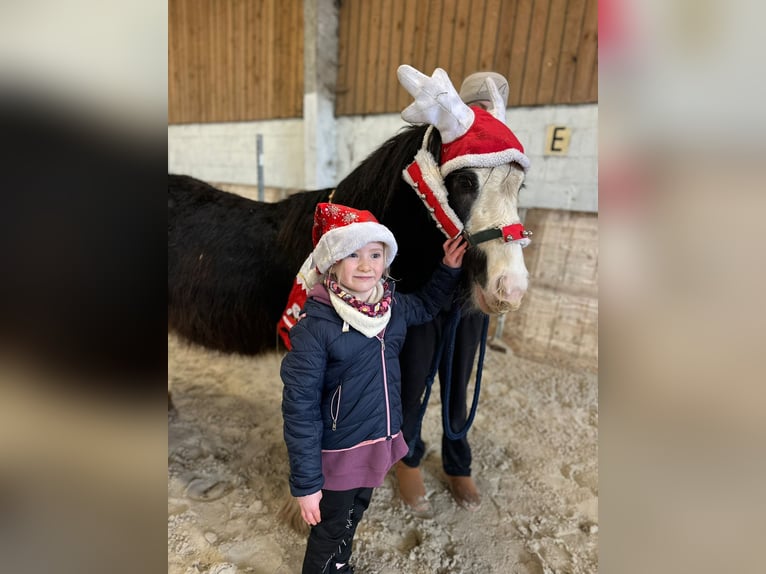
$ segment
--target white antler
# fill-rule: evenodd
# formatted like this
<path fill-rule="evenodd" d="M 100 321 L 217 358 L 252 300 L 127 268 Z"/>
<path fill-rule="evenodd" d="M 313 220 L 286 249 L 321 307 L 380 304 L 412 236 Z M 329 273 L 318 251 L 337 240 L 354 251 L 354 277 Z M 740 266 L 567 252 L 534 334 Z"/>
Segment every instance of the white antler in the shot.
<path fill-rule="evenodd" d="M 397 75 L 401 84 L 416 100 L 404 110 L 401 115 L 405 121 L 415 124 L 431 124 L 440 132 L 442 143 L 450 143 L 465 134 L 473 124 L 474 114 L 470 107 L 463 102 L 451 82 L 446 72 L 440 68 L 436 68 L 430 78 L 409 65 L 400 65 L 397 71 Z M 502 100 L 496 87 L 493 85 L 495 92 L 502 105 Z"/>

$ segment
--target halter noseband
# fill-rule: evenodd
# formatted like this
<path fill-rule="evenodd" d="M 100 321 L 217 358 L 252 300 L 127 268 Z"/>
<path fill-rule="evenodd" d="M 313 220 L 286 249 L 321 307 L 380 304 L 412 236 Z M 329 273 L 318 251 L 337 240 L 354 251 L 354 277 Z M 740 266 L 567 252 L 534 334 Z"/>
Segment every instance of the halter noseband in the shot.
<path fill-rule="evenodd" d="M 522 247 L 526 247 L 531 241 L 529 238 L 534 232 L 525 229 L 522 223 L 515 223 L 499 228 L 490 228 L 471 234 L 464 231 L 463 234 L 467 241 L 473 246 L 495 239 L 500 238 L 507 243 L 519 242 Z"/>

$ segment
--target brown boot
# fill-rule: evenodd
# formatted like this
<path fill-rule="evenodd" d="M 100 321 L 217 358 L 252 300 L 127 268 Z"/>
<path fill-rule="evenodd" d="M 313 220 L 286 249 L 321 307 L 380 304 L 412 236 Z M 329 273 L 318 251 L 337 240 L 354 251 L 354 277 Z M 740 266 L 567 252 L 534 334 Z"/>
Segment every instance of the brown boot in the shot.
<path fill-rule="evenodd" d="M 409 467 L 400 461 L 395 466 L 395 470 L 398 483 L 400 496 L 405 505 L 410 509 L 415 516 L 422 518 L 432 518 L 434 514 L 433 509 L 430 503 L 425 497 L 425 488 L 419 467 Z"/>
<path fill-rule="evenodd" d="M 473 480 L 470 476 L 453 476 L 447 475 L 449 488 L 456 502 L 463 508 L 470 511 L 477 511 L 481 504 L 481 496 Z"/>

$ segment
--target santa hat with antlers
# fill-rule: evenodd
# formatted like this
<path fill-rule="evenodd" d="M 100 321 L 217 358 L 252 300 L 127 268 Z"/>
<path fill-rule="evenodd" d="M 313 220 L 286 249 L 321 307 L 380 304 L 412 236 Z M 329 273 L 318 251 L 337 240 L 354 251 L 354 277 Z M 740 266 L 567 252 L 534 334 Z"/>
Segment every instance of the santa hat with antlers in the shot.
<path fill-rule="evenodd" d="M 491 106 L 487 111 L 464 103 L 444 70 L 437 68 L 430 78 L 409 65 L 401 65 L 397 71 L 400 82 L 415 99 L 402 113 L 402 118 L 413 124 L 430 124 L 421 147 L 412 163 L 403 172 L 403 177 L 415 190 L 429 209 L 439 229 L 450 238 L 463 231 L 463 224 L 448 204 L 444 178 L 453 171 L 466 167 L 494 167 L 509 163 L 516 163 L 525 172 L 530 168 L 530 163 L 519 140 L 505 123 L 505 101 L 491 78 L 485 79 Z M 440 132 L 442 143 L 441 166 L 427 148 L 434 127 Z"/>

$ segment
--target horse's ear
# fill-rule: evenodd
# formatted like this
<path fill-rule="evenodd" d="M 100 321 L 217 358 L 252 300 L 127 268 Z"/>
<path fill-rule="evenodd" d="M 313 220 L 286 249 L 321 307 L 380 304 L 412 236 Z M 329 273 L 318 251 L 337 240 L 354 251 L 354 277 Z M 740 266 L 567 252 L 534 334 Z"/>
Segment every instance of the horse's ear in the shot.
<path fill-rule="evenodd" d="M 506 121 L 506 111 L 505 102 L 496 85 L 492 78 L 487 78 L 486 82 L 490 96 L 491 105 L 487 111 L 494 117 L 503 123 Z"/>

